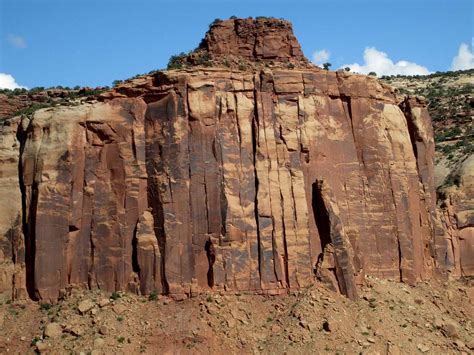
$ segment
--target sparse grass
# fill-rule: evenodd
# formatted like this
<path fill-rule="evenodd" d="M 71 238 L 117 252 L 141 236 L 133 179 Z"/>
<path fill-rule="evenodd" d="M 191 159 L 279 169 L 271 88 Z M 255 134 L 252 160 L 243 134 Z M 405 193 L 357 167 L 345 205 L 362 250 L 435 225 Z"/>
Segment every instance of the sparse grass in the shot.
<path fill-rule="evenodd" d="M 41 303 L 40 306 L 40 310 L 45 311 L 49 311 L 52 307 L 52 305 L 48 303 Z"/>

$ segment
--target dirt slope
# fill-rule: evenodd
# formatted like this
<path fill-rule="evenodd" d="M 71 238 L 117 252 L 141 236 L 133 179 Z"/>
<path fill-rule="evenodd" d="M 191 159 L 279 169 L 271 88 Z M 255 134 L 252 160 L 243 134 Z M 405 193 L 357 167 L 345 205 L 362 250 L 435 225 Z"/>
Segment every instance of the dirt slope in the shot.
<path fill-rule="evenodd" d="M 148 298 L 132 295 L 74 291 L 56 305 L 42 304 L 26 301 L 0 305 L 0 352 L 32 353 L 39 348 L 41 353 L 107 354 L 162 353 L 261 353 L 270 354 L 281 353 L 304 354 L 312 353 L 367 354 L 412 354 L 417 353 L 440 354 L 470 353 L 473 349 L 474 290 L 472 282 L 422 283 L 415 287 L 368 277 L 361 291 L 362 297 L 357 301 L 351 301 L 345 297 L 326 290 L 320 285 L 282 296 L 259 296 L 242 294 L 228 295 L 204 295 L 179 302 L 153 295 Z M 51 337 L 44 336 L 45 328 Z"/>

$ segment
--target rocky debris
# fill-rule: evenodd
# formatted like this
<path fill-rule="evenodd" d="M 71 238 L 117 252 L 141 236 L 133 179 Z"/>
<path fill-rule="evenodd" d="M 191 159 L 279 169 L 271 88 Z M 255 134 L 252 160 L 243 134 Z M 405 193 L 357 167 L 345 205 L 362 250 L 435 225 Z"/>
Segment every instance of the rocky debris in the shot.
<path fill-rule="evenodd" d="M 49 349 L 49 345 L 46 343 L 41 341 L 36 343 L 36 350 L 40 353 L 44 353 Z"/>
<path fill-rule="evenodd" d="M 101 298 L 98 303 L 99 307 L 103 308 L 104 307 L 110 304 L 110 300 L 107 298 Z"/>
<path fill-rule="evenodd" d="M 154 353 L 158 352 L 233 353 L 309 353 L 313 352 L 386 354 L 427 353 L 469 353 L 473 334 L 472 322 L 474 311 L 465 291 L 473 287 L 461 282 L 436 283 L 421 283 L 411 288 L 399 283 L 375 278 L 367 278 L 360 287 L 362 297 L 353 301 L 335 292 L 329 291 L 319 285 L 277 296 L 257 295 L 244 293 L 202 294 L 180 302 L 171 301 L 166 306 L 159 300 L 151 300 L 146 296 L 123 294 L 106 307 L 95 307 L 96 315 L 90 311 L 82 315 L 77 313 L 77 304 L 84 300 L 108 299 L 110 295 L 100 291 L 74 291 L 47 310 L 30 301 L 0 305 L 0 318 L 6 320 L 0 331 L 0 351 L 28 353 L 39 347 L 42 352 L 53 351 L 63 353 Z M 59 337 L 44 337 L 45 327 L 54 322 L 65 329 Z M 443 326 L 449 323 L 456 324 L 458 338 L 444 336 Z M 112 306 L 119 304 L 126 305 L 127 313 L 120 315 L 115 313 Z M 438 319 L 441 327 L 437 328 L 432 325 Z M 376 309 L 369 305 L 377 302 Z M 427 300 L 421 304 L 415 300 Z M 72 327 L 79 333 L 71 332 Z"/>
<path fill-rule="evenodd" d="M 423 344 L 419 344 L 418 343 L 417 348 L 420 352 L 425 353 L 429 351 L 430 349 L 429 347 Z"/>
<path fill-rule="evenodd" d="M 79 303 L 77 307 L 78 311 L 82 314 L 84 314 L 91 310 L 95 305 L 91 300 L 90 300 L 87 299 L 80 302 Z"/>
<path fill-rule="evenodd" d="M 444 324 L 443 323 L 442 330 L 443 332 L 447 337 L 454 338 L 454 339 L 459 337 L 458 330 L 458 326 L 453 322 L 448 322 Z"/>
<path fill-rule="evenodd" d="M 387 355 L 401 355 L 401 352 L 399 347 L 398 346 L 391 343 L 387 343 Z"/>
<path fill-rule="evenodd" d="M 100 338 L 96 338 L 93 343 L 94 348 L 99 349 L 104 347 L 105 343 L 104 339 Z"/>
<path fill-rule="evenodd" d="M 121 304 L 117 304 L 113 306 L 112 309 L 115 313 L 120 315 L 120 314 L 124 313 L 127 309 L 127 307 L 125 305 Z"/>
<path fill-rule="evenodd" d="M 55 322 L 51 323 L 50 323 L 45 327 L 44 332 L 44 336 L 47 337 L 52 338 L 60 336 L 62 333 L 62 328 L 60 324 L 58 323 L 53 323 Z"/>

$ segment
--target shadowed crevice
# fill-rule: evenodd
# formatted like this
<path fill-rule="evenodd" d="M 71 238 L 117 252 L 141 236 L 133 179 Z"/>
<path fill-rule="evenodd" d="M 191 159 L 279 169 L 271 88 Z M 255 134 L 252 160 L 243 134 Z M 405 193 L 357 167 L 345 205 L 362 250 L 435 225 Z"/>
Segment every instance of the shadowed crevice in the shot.
<path fill-rule="evenodd" d="M 31 187 L 31 196 L 29 206 L 27 206 L 27 196 L 22 160 L 26 142 L 26 131 L 23 131 L 20 124 L 17 134 L 17 138 L 20 143 L 18 170 L 19 184 L 21 193 L 22 213 L 22 228 L 25 240 L 25 257 L 26 279 L 26 287 L 28 294 L 31 299 L 36 301 L 39 300 L 39 296 L 35 286 L 35 273 L 36 251 L 35 226 L 38 197 L 38 187 L 35 181 Z"/>

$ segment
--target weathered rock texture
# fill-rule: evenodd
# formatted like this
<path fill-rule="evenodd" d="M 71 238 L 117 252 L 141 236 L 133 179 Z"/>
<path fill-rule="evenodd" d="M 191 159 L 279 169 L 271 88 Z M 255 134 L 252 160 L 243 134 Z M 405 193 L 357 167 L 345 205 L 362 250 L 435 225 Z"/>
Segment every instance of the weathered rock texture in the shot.
<path fill-rule="evenodd" d="M 197 65 L 206 66 L 224 66 L 228 68 L 239 69 L 247 68 L 260 69 L 264 67 L 281 68 L 315 68 L 304 56 L 299 43 L 293 33 L 292 24 L 287 20 L 262 17 L 255 19 L 231 19 L 226 21 L 216 20 L 211 24 L 208 32 L 197 48 L 188 54 L 183 53 L 175 57 L 172 64 L 172 68 L 192 67 Z"/>
<path fill-rule="evenodd" d="M 10 98 L 6 95 L 2 94 L 0 94 L 0 118 L 8 117 L 12 115 L 26 106 L 26 95 L 22 95 L 21 97 L 16 97 Z"/>
<path fill-rule="evenodd" d="M 289 21 L 283 20 L 260 18 L 256 20 L 250 18 L 248 19 L 239 19 L 224 21 L 217 21 L 211 26 L 210 30 L 205 36 L 202 46 L 205 49 L 215 58 L 232 56 L 252 61 L 265 60 L 270 60 L 281 62 L 299 61 L 303 62 L 307 61 L 303 54 L 299 43 L 293 33 L 292 26 Z"/>
<path fill-rule="evenodd" d="M 437 230 L 437 234 L 441 247 L 438 253 L 440 260 L 444 259 L 445 268 L 454 278 L 462 276 L 470 276 L 474 275 L 474 155 L 470 155 L 466 160 L 462 162 L 457 170 L 452 172 L 454 181 L 453 185 L 444 186 L 439 189 L 440 201 L 440 216 L 441 226 Z"/>
<path fill-rule="evenodd" d="M 39 299 L 54 299 L 71 286 L 149 293 L 155 291 L 180 297 L 210 289 L 277 293 L 311 284 L 317 276 L 350 297 L 357 297 L 357 284 L 366 274 L 413 283 L 431 277 L 438 264 L 445 263 L 436 253 L 441 248 L 435 236 L 435 196 L 433 180 L 434 147 L 430 120 L 423 102 L 414 99 L 398 100 L 391 88 L 370 77 L 315 69 L 234 71 L 224 67 L 163 72 L 124 84 L 103 97 L 103 102 L 37 111 L 30 120 L 14 121 L 2 127 L 2 160 L 1 189 L 6 217 L 1 219 L 2 290 Z M 230 43 L 254 36 L 258 22 L 247 35 L 229 39 Z M 228 25 L 224 22 L 222 36 L 227 36 Z"/>

